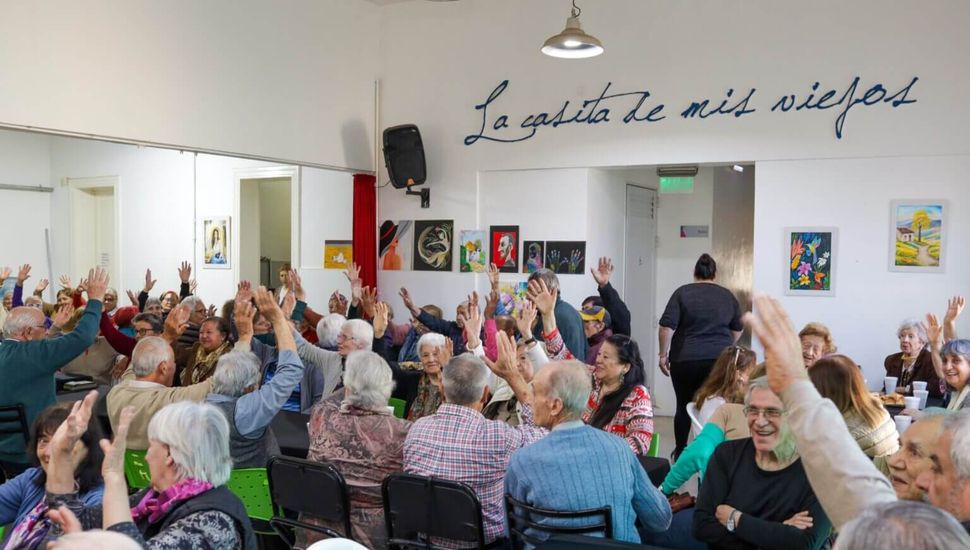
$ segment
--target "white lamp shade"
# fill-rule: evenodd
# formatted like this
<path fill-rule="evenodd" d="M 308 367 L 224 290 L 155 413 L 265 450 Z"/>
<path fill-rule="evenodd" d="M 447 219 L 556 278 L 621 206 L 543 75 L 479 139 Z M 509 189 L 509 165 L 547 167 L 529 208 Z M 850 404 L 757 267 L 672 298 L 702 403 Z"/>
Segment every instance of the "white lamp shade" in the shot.
<path fill-rule="evenodd" d="M 602 54 L 604 50 L 599 40 L 583 31 L 577 15 L 567 18 L 566 27 L 562 32 L 546 40 L 541 49 L 542 54 L 560 58 L 588 58 Z"/>

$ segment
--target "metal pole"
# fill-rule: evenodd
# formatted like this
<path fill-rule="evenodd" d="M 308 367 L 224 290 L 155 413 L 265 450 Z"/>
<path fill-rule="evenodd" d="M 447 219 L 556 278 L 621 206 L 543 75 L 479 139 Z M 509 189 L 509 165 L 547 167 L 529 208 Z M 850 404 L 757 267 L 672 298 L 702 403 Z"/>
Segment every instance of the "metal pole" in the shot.
<path fill-rule="evenodd" d="M 35 192 L 39 192 L 52 193 L 54 188 L 37 185 L 39 186 L 16 185 L 10 184 L 4 184 L 0 183 L 0 190 L 26 191 Z"/>

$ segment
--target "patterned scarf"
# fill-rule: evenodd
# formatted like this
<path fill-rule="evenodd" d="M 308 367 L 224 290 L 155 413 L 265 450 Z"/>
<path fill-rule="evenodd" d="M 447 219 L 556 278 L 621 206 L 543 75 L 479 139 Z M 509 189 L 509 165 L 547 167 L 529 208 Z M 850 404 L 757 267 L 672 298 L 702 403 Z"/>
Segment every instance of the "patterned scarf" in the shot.
<path fill-rule="evenodd" d="M 206 352 L 200 344 L 195 355 L 195 367 L 192 372 L 191 380 L 191 384 L 196 384 L 209 378 L 214 371 L 217 361 L 228 349 L 231 344 L 228 340 L 211 352 Z"/>
<path fill-rule="evenodd" d="M 204 481 L 188 478 L 174 484 L 159 494 L 156 490 L 149 490 L 139 503 L 131 511 L 135 523 L 146 518 L 150 525 L 160 521 L 171 507 L 176 503 L 193 498 L 213 488 L 212 484 Z"/>
<path fill-rule="evenodd" d="M 40 543 L 46 538 L 51 525 L 50 521 L 47 517 L 48 508 L 45 498 L 41 498 L 40 502 L 26 514 L 24 518 L 17 524 L 10 536 L 4 550 L 33 550 L 39 547 Z"/>

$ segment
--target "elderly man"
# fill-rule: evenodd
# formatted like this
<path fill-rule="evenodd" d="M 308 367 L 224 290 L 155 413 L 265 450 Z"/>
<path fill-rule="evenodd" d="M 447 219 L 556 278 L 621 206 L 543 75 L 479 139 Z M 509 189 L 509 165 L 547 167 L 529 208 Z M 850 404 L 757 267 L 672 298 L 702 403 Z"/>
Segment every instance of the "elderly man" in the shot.
<path fill-rule="evenodd" d="M 535 423 L 552 430 L 548 437 L 515 453 L 509 465 L 506 481 L 507 492 L 515 499 L 535 507 L 560 511 L 571 511 L 608 506 L 612 509 L 612 530 L 614 539 L 640 543 L 640 538 L 634 523 L 638 518 L 646 531 L 656 532 L 666 530 L 671 522 L 671 510 L 665 497 L 652 485 L 631 449 L 622 438 L 583 424 L 582 417 L 591 388 L 587 367 L 578 361 L 566 361 L 547 364 L 533 380 Z M 532 518 L 540 523 L 564 523 L 550 518 Z M 575 520 L 578 526 L 583 520 Z"/>
<path fill-rule="evenodd" d="M 201 402 L 212 392 L 213 382 L 211 377 L 204 382 L 184 387 L 172 387 L 176 370 L 175 357 L 169 342 L 177 339 L 179 330 L 184 330 L 185 322 L 188 317 L 188 310 L 180 307 L 173 310 L 166 320 L 166 337 L 148 337 L 141 339 L 135 347 L 130 366 L 122 377 L 122 382 L 109 391 L 106 404 L 112 429 L 116 428 L 120 419 L 122 409 L 129 404 L 135 408 L 135 414 L 130 425 L 127 442 L 128 449 L 146 450 L 149 444 L 147 434 L 149 421 L 156 412 L 169 404 L 185 400 Z"/>
<path fill-rule="evenodd" d="M 755 313 L 746 317 L 764 348 L 769 383 L 787 407 L 789 424 L 799 448 L 825 449 L 826 452 L 803 453 L 802 461 L 811 484 L 825 511 L 837 529 L 854 519 L 867 507 L 898 500 L 893 485 L 883 476 L 859 447 L 841 419 L 841 414 L 832 402 L 821 397 L 809 379 L 803 366 L 800 342 L 788 316 L 778 301 L 765 295 L 759 295 L 754 298 Z M 931 503 L 953 515 L 970 533 L 970 410 L 966 410 L 947 415 L 943 421 L 943 431 L 929 457 L 933 466 L 919 474 L 915 484 L 928 495 Z"/>
<path fill-rule="evenodd" d="M 59 338 L 47 339 L 43 313 L 40 309 L 29 307 L 13 308 L 3 326 L 7 338 L 0 347 L 0 403 L 5 404 L 24 404 L 27 424 L 31 424 L 40 411 L 56 402 L 55 393 L 54 373 L 80 354 L 94 342 L 104 294 L 108 281 L 107 273 L 98 267 L 89 272 L 87 292 L 89 300 L 85 311 L 76 327 L 71 333 Z M 0 463 L 9 474 L 19 472 L 26 468 L 25 441 L 20 433 L 0 435 Z"/>
<path fill-rule="evenodd" d="M 444 368 L 442 373 L 445 401 L 434 415 L 423 417 L 412 425 L 404 444 L 404 470 L 409 473 L 442 478 L 467 484 L 475 491 L 482 505 L 486 544 L 493 542 L 504 533 L 505 515 L 503 498 L 505 474 L 512 452 L 541 438 L 546 432 L 533 423 L 532 391 L 517 369 L 515 346 L 504 333 L 498 333 L 499 358 L 492 368 L 496 374 L 506 380 L 522 406 L 520 412 L 521 424 L 514 428 L 503 422 L 488 420 L 480 413 L 488 399 L 489 370 L 480 359 L 470 354 L 463 354 L 451 359 Z"/>
<path fill-rule="evenodd" d="M 303 365 L 296 353 L 296 346 L 286 316 L 276 303 L 271 293 L 264 288 L 255 290 L 256 302 L 262 314 L 272 323 L 276 334 L 279 357 L 275 374 L 269 382 L 256 389 L 259 382 L 260 366 L 257 357 L 250 352 L 234 351 L 219 358 L 213 378 L 213 392 L 207 396 L 206 401 L 218 407 L 228 418 L 230 429 L 230 452 L 235 468 L 265 468 L 270 456 L 279 455 L 279 446 L 269 424 L 302 379 Z M 252 340 L 255 309 L 250 302 L 239 302 L 234 309 L 234 318 L 241 342 Z"/>
<path fill-rule="evenodd" d="M 970 548 L 970 537 L 952 516 L 930 505 L 919 502 L 899 501 L 872 506 L 846 525 L 839 534 L 836 546 L 837 550 L 949 550 Z"/>
<path fill-rule="evenodd" d="M 374 337 L 374 328 L 364 320 L 352 319 L 344 323 L 337 338 L 337 352 L 329 351 L 309 343 L 301 336 L 294 332 L 298 352 L 301 360 L 307 365 L 315 365 L 322 375 L 324 380 L 322 393 L 323 397 L 329 396 L 337 387 L 342 377 L 343 365 L 347 355 L 354 351 L 361 350 L 371 350 Z M 311 406 L 313 400 L 308 397 Z"/>
<path fill-rule="evenodd" d="M 532 294 L 547 291 L 554 294 L 556 298 L 554 312 L 557 326 L 568 350 L 577 358 L 586 358 L 588 344 L 582 319 L 575 308 L 563 300 L 559 294 L 560 285 L 558 277 L 553 271 L 543 268 L 531 274 L 529 278 L 530 300 Z"/>

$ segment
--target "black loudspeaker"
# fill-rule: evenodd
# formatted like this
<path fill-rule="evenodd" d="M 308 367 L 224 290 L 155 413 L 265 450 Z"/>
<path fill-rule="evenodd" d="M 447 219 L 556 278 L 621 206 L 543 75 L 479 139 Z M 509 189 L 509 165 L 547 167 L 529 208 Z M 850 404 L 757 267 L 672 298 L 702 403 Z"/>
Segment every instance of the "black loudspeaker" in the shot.
<path fill-rule="evenodd" d="M 426 180 L 426 166 L 423 145 L 420 133 L 416 125 L 409 124 L 386 128 L 383 133 L 383 149 L 385 162 L 391 183 L 394 188 L 405 188 L 424 184 Z"/>

